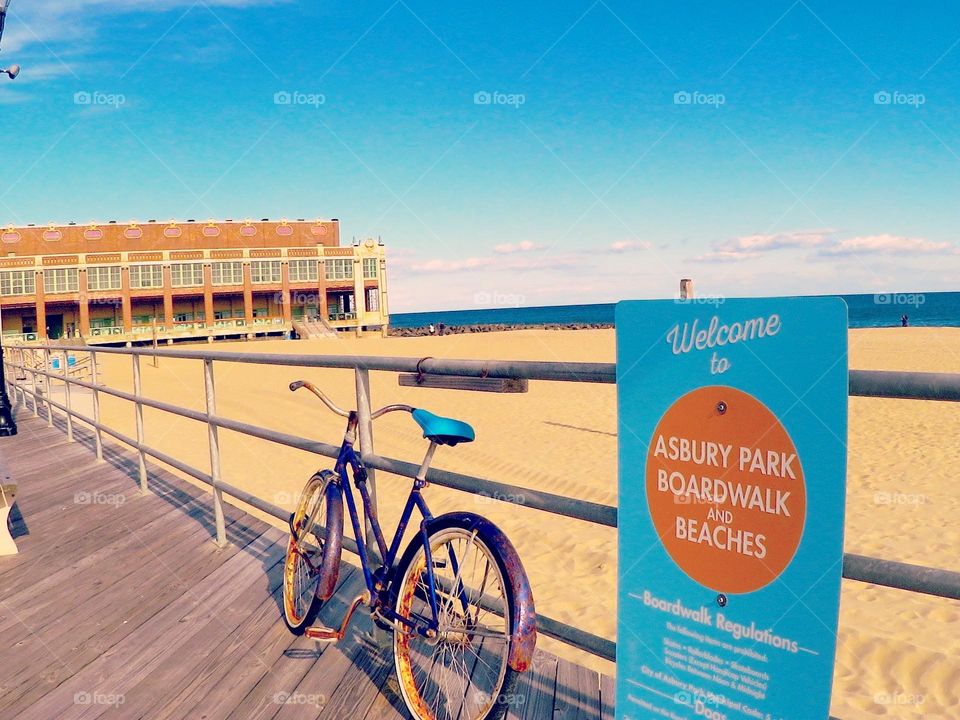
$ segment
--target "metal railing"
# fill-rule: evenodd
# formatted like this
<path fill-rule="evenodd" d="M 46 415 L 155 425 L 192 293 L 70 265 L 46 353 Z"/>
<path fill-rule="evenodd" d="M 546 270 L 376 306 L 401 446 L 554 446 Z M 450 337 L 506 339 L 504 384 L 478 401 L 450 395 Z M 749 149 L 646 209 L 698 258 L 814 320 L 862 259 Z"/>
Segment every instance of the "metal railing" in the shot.
<path fill-rule="evenodd" d="M 103 433 L 131 447 L 138 453 L 140 486 L 145 492 L 148 486 L 148 456 L 212 487 L 217 543 L 226 544 L 222 499 L 225 494 L 285 522 L 291 512 L 224 481 L 221 475 L 219 428 L 335 459 L 340 447 L 219 416 L 216 410 L 214 362 L 354 370 L 361 458 L 370 470 L 369 483 L 372 500 L 376 503 L 376 470 L 414 479 L 419 465 L 376 454 L 371 418 L 369 371 L 534 380 L 539 381 L 616 384 L 616 365 L 611 363 L 452 360 L 373 356 L 260 354 L 166 349 L 43 345 L 8 348 L 3 359 L 10 371 L 6 379 L 25 407 L 31 397 L 34 416 L 44 404 L 49 425 L 53 425 L 53 408 L 65 413 L 68 439 L 72 441 L 74 419 L 93 427 L 97 460 L 103 460 Z M 617 507 L 525 488 L 456 472 L 432 468 L 427 479 L 434 484 L 612 528 L 617 526 Z M 843 560 L 843 578 L 947 598 L 960 599 L 960 573 L 847 553 Z M 849 377 L 851 396 L 960 402 L 960 374 L 862 371 L 852 370 Z M 141 356 L 196 360 L 203 363 L 206 411 L 198 411 L 142 396 L 139 368 Z M 143 407 L 154 409 L 207 424 L 211 471 L 196 468 L 144 443 Z M 609 661 L 615 661 L 617 643 L 544 615 L 537 615 L 540 632 Z M 136 410 L 136 438 L 132 438 L 100 422 L 100 393 L 134 403 Z M 134 385 L 132 394 L 100 383 L 97 358 L 101 353 L 131 356 Z M 56 372 L 50 365 L 53 353 L 65 357 L 69 351 L 90 353 L 91 377 L 89 382 Z M 72 408 L 71 385 L 92 390 L 94 418 L 84 417 Z M 64 383 L 64 405 L 51 399 L 48 386 L 53 380 Z M 26 363 L 26 353 L 42 353 L 43 363 Z M 345 537 L 343 545 L 356 554 L 356 543 Z M 48 384 L 46 398 L 39 389 L 38 377 Z"/>

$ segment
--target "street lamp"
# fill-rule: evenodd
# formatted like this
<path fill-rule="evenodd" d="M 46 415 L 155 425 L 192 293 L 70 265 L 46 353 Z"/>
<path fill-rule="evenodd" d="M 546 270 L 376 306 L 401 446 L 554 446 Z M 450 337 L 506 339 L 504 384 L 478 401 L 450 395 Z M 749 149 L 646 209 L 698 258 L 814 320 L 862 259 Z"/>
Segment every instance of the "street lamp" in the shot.
<path fill-rule="evenodd" d="M 17 434 L 17 428 L 12 413 L 10 401 L 7 393 L 4 368 L 2 340 L 2 317 L 0 317 L 0 436 L 11 436 Z M 1 40 L 7 11 L 11 0 L 0 0 L 0 38 Z M 0 72 L 7 74 L 10 79 L 16 78 L 20 71 L 19 65 L 13 65 L 9 68 L 0 70 Z"/>

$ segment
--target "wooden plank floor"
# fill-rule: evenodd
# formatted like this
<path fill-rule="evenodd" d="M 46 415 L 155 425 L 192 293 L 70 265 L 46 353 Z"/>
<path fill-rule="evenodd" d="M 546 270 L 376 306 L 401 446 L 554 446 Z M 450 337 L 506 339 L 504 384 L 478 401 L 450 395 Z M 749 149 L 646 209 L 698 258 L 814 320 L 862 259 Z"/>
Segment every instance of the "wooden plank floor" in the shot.
<path fill-rule="evenodd" d="M 347 638 L 338 645 L 323 645 L 290 635 L 282 620 L 280 593 L 285 534 L 232 506 L 226 507 L 229 545 L 221 550 L 214 545 L 210 495 L 154 466 L 150 467 L 151 492 L 143 496 L 136 487 L 136 460 L 128 450 L 108 445 L 104 463 L 95 462 L 89 432 L 76 427 L 78 442 L 67 443 L 60 417 L 53 428 L 20 405 L 16 409 L 20 435 L 0 440 L 0 476 L 8 475 L 20 485 L 11 525 L 21 554 L 0 558 L 0 717 L 45 720 L 52 718 L 274 718 L 395 719 L 408 717 L 398 695 L 391 652 L 379 649 L 371 635 L 372 623 L 362 611 L 356 615 Z M 532 671 L 525 674 L 518 692 L 523 702 L 510 717 L 519 720 L 599 720 L 613 716 L 612 682 L 591 671 L 538 651 Z M 362 588 L 362 574 L 345 562 L 336 596 L 321 613 L 320 622 L 338 624 L 347 604 Z"/>

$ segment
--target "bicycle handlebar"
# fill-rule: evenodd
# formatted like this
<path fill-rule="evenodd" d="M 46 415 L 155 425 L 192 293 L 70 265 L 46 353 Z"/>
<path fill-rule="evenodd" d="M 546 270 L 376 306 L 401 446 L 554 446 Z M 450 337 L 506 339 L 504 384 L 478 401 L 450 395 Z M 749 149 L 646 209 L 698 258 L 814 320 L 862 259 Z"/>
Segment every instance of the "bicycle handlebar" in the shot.
<path fill-rule="evenodd" d="M 318 397 L 330 409 L 339 416 L 350 418 L 350 413 L 340 408 L 334 403 L 320 390 L 308 381 L 302 380 L 292 382 L 289 386 L 289 389 L 294 392 L 302 387 L 305 387 Z"/>
<path fill-rule="evenodd" d="M 302 387 L 305 387 L 318 397 L 328 408 L 338 415 L 349 418 L 351 413 L 339 407 L 334 403 L 320 390 L 308 381 L 302 380 L 298 380 L 291 383 L 288 388 L 292 391 L 296 391 Z M 403 404 L 391 404 L 379 409 L 371 414 L 371 420 L 374 420 L 390 412 L 398 411 L 413 412 L 414 408 L 411 406 Z"/>

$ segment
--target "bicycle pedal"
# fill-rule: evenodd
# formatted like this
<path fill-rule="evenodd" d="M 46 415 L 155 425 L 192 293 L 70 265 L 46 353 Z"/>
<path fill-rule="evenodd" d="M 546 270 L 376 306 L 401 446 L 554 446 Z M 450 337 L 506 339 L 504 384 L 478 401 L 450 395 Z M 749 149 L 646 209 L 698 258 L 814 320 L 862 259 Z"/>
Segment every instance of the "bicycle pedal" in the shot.
<path fill-rule="evenodd" d="M 313 626 L 307 628 L 304 633 L 306 637 L 319 641 L 326 642 L 336 642 L 341 639 L 339 631 L 335 629 L 323 626 Z"/>

